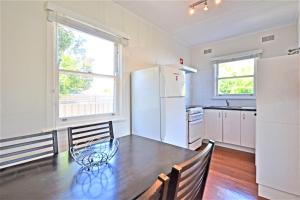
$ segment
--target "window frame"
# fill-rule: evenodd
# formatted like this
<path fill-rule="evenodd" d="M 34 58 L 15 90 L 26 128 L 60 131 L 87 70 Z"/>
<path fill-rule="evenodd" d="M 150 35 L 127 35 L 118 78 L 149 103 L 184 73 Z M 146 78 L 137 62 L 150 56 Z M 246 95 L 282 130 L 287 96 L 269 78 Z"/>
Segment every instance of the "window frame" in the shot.
<path fill-rule="evenodd" d="M 62 128 L 66 126 L 75 125 L 81 124 L 87 122 L 95 122 L 113 120 L 119 120 L 123 119 L 123 112 L 122 108 L 123 100 L 123 88 L 122 90 L 123 82 L 123 48 L 122 44 L 116 42 L 100 36 L 84 29 L 76 28 L 56 22 L 53 25 L 53 42 L 54 76 L 54 95 L 55 113 L 54 111 L 55 116 L 56 126 Z M 115 47 L 115 56 L 114 60 L 116 69 L 115 70 L 115 75 L 108 75 L 100 74 L 89 72 L 84 72 L 68 70 L 59 69 L 58 57 L 57 46 L 57 29 L 59 23 L 63 26 L 69 27 L 75 30 L 98 37 L 105 40 L 108 40 L 114 43 Z M 63 117 L 59 117 L 59 79 L 60 71 L 63 71 L 66 75 L 67 73 L 92 77 L 114 77 L 115 88 L 114 89 L 114 111 L 116 111 L 112 113 L 94 114 L 77 116 Z"/>
<path fill-rule="evenodd" d="M 213 99 L 242 99 L 240 100 L 247 99 L 256 99 L 256 83 L 257 65 L 258 57 L 247 58 L 243 57 L 237 57 L 232 60 L 234 61 L 239 61 L 249 59 L 254 59 L 254 74 L 252 75 L 242 76 L 226 77 L 220 78 L 218 77 L 219 69 L 219 64 L 221 63 L 230 62 L 230 59 L 229 61 L 223 60 L 225 61 L 219 61 L 214 64 L 214 95 Z M 248 77 L 253 77 L 254 84 L 253 87 L 253 94 L 226 94 L 222 95 L 218 93 L 218 84 L 219 80 L 228 79 L 246 78 Z"/>

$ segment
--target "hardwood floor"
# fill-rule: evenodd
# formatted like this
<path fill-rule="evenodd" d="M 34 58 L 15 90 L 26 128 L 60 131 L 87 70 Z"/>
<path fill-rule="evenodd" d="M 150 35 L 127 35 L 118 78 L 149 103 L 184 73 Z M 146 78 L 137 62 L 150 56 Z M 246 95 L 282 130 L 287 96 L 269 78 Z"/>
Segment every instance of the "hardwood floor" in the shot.
<path fill-rule="evenodd" d="M 208 178 L 204 195 L 204 200 L 252 200 L 256 199 L 263 200 L 264 198 L 258 196 L 258 187 L 255 180 L 255 158 L 254 154 L 233 150 L 217 146 L 214 151 L 211 163 L 211 166 Z"/>

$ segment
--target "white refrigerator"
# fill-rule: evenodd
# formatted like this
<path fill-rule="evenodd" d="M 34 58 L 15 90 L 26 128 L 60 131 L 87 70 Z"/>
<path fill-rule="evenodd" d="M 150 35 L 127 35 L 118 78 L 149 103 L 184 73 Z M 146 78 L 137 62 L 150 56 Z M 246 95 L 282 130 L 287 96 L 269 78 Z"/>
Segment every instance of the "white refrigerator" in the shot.
<path fill-rule="evenodd" d="M 258 62 L 257 77 L 257 112 L 256 151 L 256 157 L 257 179 L 259 195 L 271 199 L 300 199 L 300 76 L 299 55 L 287 56 L 260 59 Z"/>
<path fill-rule="evenodd" d="M 186 125 L 185 94 L 185 73 L 178 68 L 173 66 L 158 66 L 132 72 L 131 77 L 131 92 L 132 134 L 160 141 L 182 147 L 188 148 L 188 141 Z"/>

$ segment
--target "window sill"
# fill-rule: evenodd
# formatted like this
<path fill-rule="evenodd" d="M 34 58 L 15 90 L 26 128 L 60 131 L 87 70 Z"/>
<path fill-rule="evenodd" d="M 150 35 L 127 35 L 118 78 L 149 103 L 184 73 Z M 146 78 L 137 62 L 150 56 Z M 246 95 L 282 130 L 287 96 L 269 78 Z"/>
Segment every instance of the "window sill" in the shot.
<path fill-rule="evenodd" d="M 75 122 L 75 120 L 61 121 L 60 119 L 55 128 L 55 129 L 59 131 L 60 130 L 64 130 L 68 128 L 68 127 L 77 126 L 85 125 L 89 124 L 105 122 L 110 121 L 116 122 L 119 121 L 125 121 L 126 119 L 125 117 L 116 115 L 118 116 L 113 116 L 99 117 L 95 117 L 87 119 L 77 120 Z"/>
<path fill-rule="evenodd" d="M 256 100 L 256 96 L 215 96 L 211 99 L 218 100 L 225 100 L 229 99 L 236 100 Z"/>

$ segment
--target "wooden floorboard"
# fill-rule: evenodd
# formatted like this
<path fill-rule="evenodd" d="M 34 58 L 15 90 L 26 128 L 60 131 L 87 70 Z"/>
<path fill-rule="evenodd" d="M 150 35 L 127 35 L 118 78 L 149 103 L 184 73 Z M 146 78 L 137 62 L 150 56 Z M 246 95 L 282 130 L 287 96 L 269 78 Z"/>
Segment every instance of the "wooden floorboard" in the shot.
<path fill-rule="evenodd" d="M 256 200 L 254 199 L 264 200 L 264 198 L 258 196 L 258 187 L 256 183 L 255 160 L 254 154 L 238 151 L 217 146 L 213 154 L 210 170 L 203 199 L 206 200 Z"/>

